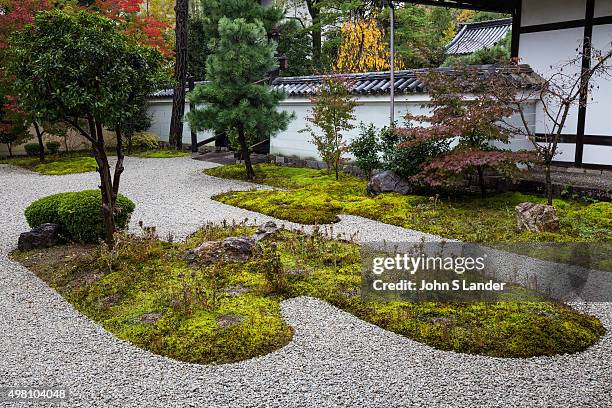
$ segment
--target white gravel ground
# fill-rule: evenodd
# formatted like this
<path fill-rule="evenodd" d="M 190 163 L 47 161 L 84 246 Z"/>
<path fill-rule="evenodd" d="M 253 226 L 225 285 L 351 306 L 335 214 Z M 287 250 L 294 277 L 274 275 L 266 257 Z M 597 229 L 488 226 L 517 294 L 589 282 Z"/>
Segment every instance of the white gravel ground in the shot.
<path fill-rule="evenodd" d="M 26 269 L 8 260 L 5 255 L 15 247 L 19 233 L 27 229 L 22 210 L 33 200 L 51 193 L 97 187 L 97 175 L 93 173 L 55 177 L 44 176 L 7 166 L 0 166 L 0 195 L 3 199 L 0 237 L 0 386 L 38 386 L 67 388 L 71 395 L 66 406 L 221 407 L 263 406 L 288 407 L 476 407 L 481 406 L 612 407 L 612 335 L 608 334 L 595 346 L 578 355 L 525 359 L 499 359 L 442 352 L 373 326 L 316 299 L 298 298 L 283 302 L 283 316 L 295 329 L 295 339 L 283 349 L 263 357 L 232 365 L 202 366 L 181 363 L 157 356 L 119 340 L 77 312 L 56 293 Z M 271 218 L 211 201 L 211 195 L 231 189 L 245 189 L 246 184 L 202 176 L 201 169 L 214 165 L 185 159 L 135 159 L 129 158 L 121 190 L 138 204 L 132 221 L 157 226 L 161 235 L 172 233 L 178 238 L 183 237 L 205 222 L 257 217 L 260 223 Z M 413 240 L 420 238 L 420 233 L 354 217 L 344 217 L 334 230 L 351 234 L 359 230 L 363 239 Z M 612 304 L 600 303 L 582 306 L 600 317 L 608 328 L 612 328 Z"/>

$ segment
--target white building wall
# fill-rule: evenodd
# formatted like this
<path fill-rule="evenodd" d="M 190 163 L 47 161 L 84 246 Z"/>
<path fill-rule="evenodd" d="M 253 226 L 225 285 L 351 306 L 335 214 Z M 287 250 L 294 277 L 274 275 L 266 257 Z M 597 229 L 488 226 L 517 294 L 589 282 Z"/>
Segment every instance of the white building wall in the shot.
<path fill-rule="evenodd" d="M 169 142 L 170 125 L 171 121 L 172 103 L 172 99 L 153 99 L 149 102 L 150 104 L 148 110 L 152 120 L 152 124 L 149 130 L 157 135 L 162 142 Z M 187 121 L 185 119 L 183 127 L 183 144 L 190 145 L 191 143 L 191 130 Z M 198 132 L 198 140 L 201 141 L 209 138 L 213 136 L 213 132 L 205 131 L 207 132 Z M 186 104 L 185 113 L 190 112 L 189 104 Z"/>
<path fill-rule="evenodd" d="M 277 135 L 271 139 L 270 153 L 285 156 L 294 156 L 304 159 L 321 159 L 315 146 L 311 142 L 311 135 L 307 132 L 301 132 L 308 125 L 307 118 L 313 108 L 308 98 L 298 98 L 290 97 L 281 104 L 282 110 L 294 113 L 296 117 L 290 124 L 287 130 Z M 368 125 L 373 124 L 379 129 L 390 125 L 390 108 L 389 95 L 385 96 L 374 96 L 362 97 L 355 99 L 361 104 L 355 108 L 355 119 L 353 123 L 355 128 L 343 134 L 345 140 L 348 144 L 361 133 L 359 127 L 361 123 Z M 425 114 L 429 111 L 420 106 L 429 100 L 425 95 L 416 95 L 410 98 L 402 97 L 396 101 L 396 117 L 401 124 L 404 116 L 409 112 L 413 114 Z M 315 131 L 320 129 L 313 126 Z"/>
<path fill-rule="evenodd" d="M 522 17 L 521 26 L 526 26 L 553 23 L 565 21 L 584 19 L 585 15 L 585 0 L 523 0 L 522 11 Z"/>
<path fill-rule="evenodd" d="M 302 98 L 290 97 L 281 104 L 281 109 L 295 114 L 295 118 L 290 124 L 287 130 L 280 133 L 271 139 L 270 153 L 285 156 L 293 156 L 303 159 L 321 160 L 316 148 L 311 142 L 311 137 L 310 133 L 302 131 L 308 123 L 306 119 L 310 114 L 312 106 L 308 98 Z M 349 144 L 359 135 L 361 122 L 367 126 L 372 124 L 380 129 L 390 124 L 390 98 L 388 94 L 384 96 L 363 96 L 356 99 L 360 104 L 355 110 L 356 119 L 352 122 L 355 128 L 343 134 L 345 141 Z M 408 112 L 415 115 L 426 115 L 430 113 L 430 109 L 422 106 L 430 101 L 429 95 L 419 94 L 398 96 L 396 101 L 395 116 L 400 126 L 404 125 L 404 118 Z M 516 150 L 527 150 L 532 148 L 531 142 L 523 138 L 515 138 L 509 145 L 499 144 L 498 147 Z M 526 109 L 529 120 L 533 119 L 535 115 L 533 105 Z M 516 117 L 513 124 L 519 126 L 520 118 Z M 319 129 L 313 127 L 315 131 Z"/>
<path fill-rule="evenodd" d="M 522 63 L 528 64 L 538 73 L 546 77 L 577 57 L 577 51 L 582 49 L 584 33 L 584 27 L 564 29 L 521 34 L 519 55 Z M 542 24 L 559 23 L 584 19 L 586 12 L 586 0 L 564 0 L 561 5 L 557 0 L 523 0 L 521 27 L 525 27 Z M 585 135 L 594 136 L 612 136 L 612 121 L 610 117 L 612 102 L 612 80 L 608 77 L 597 79 L 587 109 Z M 583 163 L 612 165 L 612 147 L 584 144 Z M 596 49 L 609 50 L 612 45 L 612 25 L 595 25 L 593 29 L 593 44 Z M 563 162 L 574 162 L 576 147 L 574 143 L 564 143 L 559 145 L 559 154 L 556 160 Z M 571 111 L 566 125 L 562 133 L 568 135 L 576 135 L 578 130 L 578 106 L 574 106 Z M 595 17 L 612 16 L 612 0 L 595 0 Z M 536 132 L 543 133 L 550 124 L 540 105 L 538 109 Z M 564 72 L 568 74 L 580 75 L 580 61 L 569 70 L 566 66 Z"/>

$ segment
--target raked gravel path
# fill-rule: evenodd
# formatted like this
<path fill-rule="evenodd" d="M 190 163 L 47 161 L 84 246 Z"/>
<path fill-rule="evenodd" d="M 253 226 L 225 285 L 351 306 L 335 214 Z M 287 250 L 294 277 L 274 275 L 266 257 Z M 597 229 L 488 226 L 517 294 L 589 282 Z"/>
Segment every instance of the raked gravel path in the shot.
<path fill-rule="evenodd" d="M 26 269 L 8 260 L 7 253 L 14 248 L 19 234 L 27 228 L 22 210 L 33 200 L 52 193 L 97 187 L 97 177 L 94 173 L 53 177 L 40 175 L 9 166 L 0 166 L 0 193 L 3 213 L 0 222 L 0 386 L 39 386 L 68 388 L 71 395 L 66 406 L 219 407 L 486 407 L 612 407 L 612 334 L 607 335 L 588 351 L 577 355 L 519 360 L 488 358 L 439 351 L 368 324 L 321 301 L 310 298 L 291 299 L 282 304 L 285 320 L 296 329 L 294 339 L 289 345 L 269 355 L 236 364 L 217 366 L 190 365 L 157 356 L 119 340 L 77 312 L 55 292 Z M 161 236 L 171 233 L 181 239 L 207 221 L 255 218 L 261 223 L 271 218 L 211 201 L 210 196 L 223 191 L 250 188 L 244 183 L 217 179 L 200 174 L 202 169 L 214 165 L 186 159 L 135 159 L 129 158 L 121 190 L 138 204 L 132 221 L 157 226 Z M 362 239 L 414 240 L 420 233 L 354 217 L 343 217 L 334 230 L 350 234 L 360 231 Z M 608 328 L 612 328 L 612 304 L 582 305 L 600 318 Z"/>

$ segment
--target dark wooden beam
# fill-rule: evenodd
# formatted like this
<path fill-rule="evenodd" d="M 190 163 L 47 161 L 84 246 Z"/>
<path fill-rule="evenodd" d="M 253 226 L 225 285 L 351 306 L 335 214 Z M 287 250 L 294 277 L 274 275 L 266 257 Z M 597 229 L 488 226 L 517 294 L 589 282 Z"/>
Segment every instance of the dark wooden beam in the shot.
<path fill-rule="evenodd" d="M 512 27 L 511 58 L 515 59 L 519 59 L 520 43 L 521 32 L 522 8 L 522 0 L 515 0 L 515 3 L 512 15 L 513 20 Z"/>
<path fill-rule="evenodd" d="M 578 116 L 575 158 L 575 165 L 579 167 L 583 165 L 584 140 L 586 125 L 586 119 L 588 99 L 588 90 L 589 84 L 585 74 L 591 67 L 593 24 L 595 5 L 595 0 L 587 0 L 586 4 L 585 23 L 583 41 L 582 68 L 582 74 L 583 82 L 581 86 L 580 102 Z"/>

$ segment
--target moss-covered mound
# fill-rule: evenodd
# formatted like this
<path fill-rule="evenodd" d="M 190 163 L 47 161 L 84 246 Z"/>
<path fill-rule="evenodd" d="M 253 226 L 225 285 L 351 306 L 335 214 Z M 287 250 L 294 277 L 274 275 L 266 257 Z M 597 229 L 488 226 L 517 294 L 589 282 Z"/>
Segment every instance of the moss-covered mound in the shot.
<path fill-rule="evenodd" d="M 201 243 L 231 236 L 251 235 L 254 229 L 238 226 L 206 226 L 182 244 L 163 243 L 149 233 L 139 237 L 120 236 L 117 249 L 111 253 L 98 246 L 67 246 L 25 253 L 15 253 L 14 257 L 57 290 L 80 311 L 119 337 L 147 350 L 183 361 L 198 363 L 229 363 L 265 354 L 282 347 L 292 339 L 292 329 L 281 320 L 280 301 L 297 296 L 313 296 L 324 300 L 373 324 L 440 349 L 502 357 L 524 357 L 579 352 L 595 343 L 606 331 L 597 319 L 577 312 L 566 306 L 547 301 L 517 288 L 498 302 L 465 304 L 388 302 L 367 301 L 358 296 L 361 285 L 361 257 L 358 245 L 329 239 L 323 234 L 306 235 L 302 233 L 282 231 L 266 239 L 252 259 L 242 262 L 218 262 L 208 266 L 194 268 L 185 259 L 185 251 L 198 247 Z"/>
<path fill-rule="evenodd" d="M 89 172 L 95 172 L 97 167 L 95 159 L 88 153 L 82 153 L 67 153 L 47 155 L 44 162 L 40 162 L 38 157 L 16 157 L 4 159 L 0 159 L 0 164 L 9 164 L 17 166 L 46 175 L 62 175 Z"/>
<path fill-rule="evenodd" d="M 344 176 L 338 181 L 326 171 L 297 168 L 289 168 L 265 164 L 256 166 L 257 182 L 288 190 L 231 192 L 214 197 L 220 202 L 290 221 L 305 224 L 323 224 L 336 222 L 338 214 L 357 215 L 386 223 L 468 242 L 572 242 L 577 241 L 612 242 L 612 203 L 602 202 L 588 203 L 558 199 L 554 204 L 560 219 L 561 229 L 559 233 L 541 233 L 517 232 L 514 207 L 525 201 L 544 203 L 544 198 L 520 193 L 507 193 L 495 195 L 484 199 L 474 196 L 428 197 L 416 195 L 406 196 L 395 194 L 385 194 L 373 197 L 366 194 L 366 181 L 354 177 Z M 213 168 L 205 171 L 206 175 L 234 179 L 244 179 L 244 168 L 238 165 Z"/>

